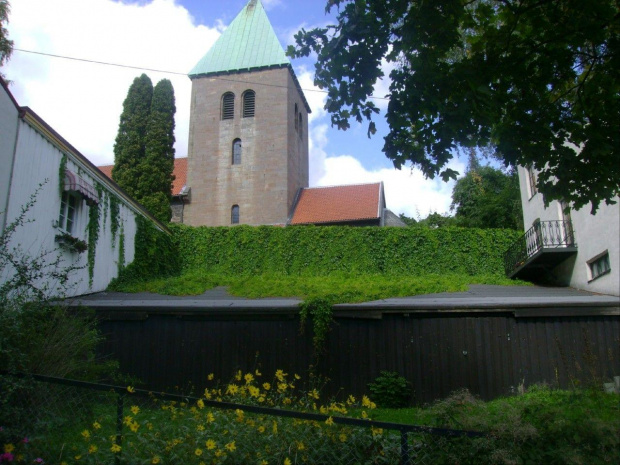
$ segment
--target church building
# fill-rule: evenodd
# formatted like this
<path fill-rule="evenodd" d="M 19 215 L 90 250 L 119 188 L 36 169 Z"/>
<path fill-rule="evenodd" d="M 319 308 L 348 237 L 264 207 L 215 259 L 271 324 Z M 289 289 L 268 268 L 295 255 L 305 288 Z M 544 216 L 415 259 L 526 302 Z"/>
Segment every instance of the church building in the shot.
<path fill-rule="evenodd" d="M 404 226 L 401 220 L 386 208 L 382 183 L 314 188 L 309 188 L 309 152 L 308 115 L 311 111 L 292 66 L 273 29 L 260 0 L 250 0 L 215 43 L 189 73 L 192 84 L 188 149 L 188 157 L 175 159 L 172 198 L 173 221 L 195 226 L 266 225 L 283 225 L 296 224 Z M 111 176 L 112 165 L 99 167 L 106 175 Z"/>
<path fill-rule="evenodd" d="M 250 0 L 207 53 L 189 73 L 192 85 L 187 175 L 187 184 L 191 189 L 191 199 L 184 207 L 183 222 L 190 225 L 222 226 L 240 223 L 254 225 L 286 223 L 299 189 L 308 186 L 308 115 L 310 109 L 292 67 L 268 19 L 260 0 Z"/>

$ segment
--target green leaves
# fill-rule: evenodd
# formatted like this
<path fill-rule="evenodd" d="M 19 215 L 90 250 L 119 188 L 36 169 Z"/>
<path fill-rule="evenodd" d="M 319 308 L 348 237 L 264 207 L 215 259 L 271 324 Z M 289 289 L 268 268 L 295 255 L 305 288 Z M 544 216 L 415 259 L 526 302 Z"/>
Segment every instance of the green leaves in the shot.
<path fill-rule="evenodd" d="M 386 115 L 390 131 L 385 139 L 384 151 L 398 169 L 410 162 L 430 178 L 439 175 L 445 180 L 454 179 L 455 172 L 445 168 L 458 147 L 495 145 L 497 154 L 508 165 L 534 166 L 540 173 L 538 186 L 548 202 L 554 199 L 564 200 L 579 208 L 591 202 L 593 212 L 601 202 L 612 203 L 620 191 L 620 57 L 620 6 L 614 0 L 600 0 L 586 10 L 581 2 L 570 0 L 549 1 L 521 0 L 463 2 L 459 0 L 361 0 L 328 1 L 327 9 L 338 6 L 337 24 L 297 33 L 295 47 L 289 47 L 288 53 L 292 58 L 317 53 L 315 84 L 329 92 L 326 108 L 332 115 L 332 125 L 347 130 L 350 118 L 369 122 L 369 135 L 375 111 L 365 111 L 377 80 L 382 74 L 382 59 L 397 66 L 391 71 L 390 101 Z"/>
<path fill-rule="evenodd" d="M 170 205 L 174 163 L 174 115 L 176 111 L 174 92 L 170 81 L 166 79 L 162 80 L 153 88 L 150 79 L 144 74 L 134 80 L 126 98 L 114 150 L 115 154 L 115 165 L 112 172 L 113 179 L 139 202 L 143 204 L 159 221 L 168 222 L 171 217 Z"/>

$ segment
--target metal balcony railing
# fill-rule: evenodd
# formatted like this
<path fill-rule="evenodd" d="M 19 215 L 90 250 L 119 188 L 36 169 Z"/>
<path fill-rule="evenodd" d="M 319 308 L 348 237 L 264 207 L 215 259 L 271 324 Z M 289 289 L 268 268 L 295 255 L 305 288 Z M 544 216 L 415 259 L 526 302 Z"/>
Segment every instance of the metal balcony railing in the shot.
<path fill-rule="evenodd" d="M 525 265 L 532 258 L 545 249 L 571 248 L 576 248 L 574 237 L 573 229 L 571 221 L 555 220 L 553 221 L 541 221 L 537 222 L 520 238 L 511 245 L 504 255 L 504 259 L 505 271 L 507 276 L 513 276 L 517 270 Z"/>

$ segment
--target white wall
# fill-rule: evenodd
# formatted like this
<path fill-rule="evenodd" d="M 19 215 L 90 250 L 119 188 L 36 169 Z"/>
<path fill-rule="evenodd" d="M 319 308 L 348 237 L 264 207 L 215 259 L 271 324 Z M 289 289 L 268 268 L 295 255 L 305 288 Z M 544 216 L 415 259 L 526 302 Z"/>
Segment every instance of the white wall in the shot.
<path fill-rule="evenodd" d="M 5 213 L 8 205 L 10 178 L 12 169 L 14 148 L 17 135 L 17 129 L 18 111 L 14 103 L 8 94 L 0 86 L 0 188 L 0 234 L 4 228 Z"/>
<path fill-rule="evenodd" d="M 7 213 L 8 223 L 18 216 L 22 207 L 30 197 L 41 186 L 34 205 L 27 213 L 28 222 L 18 229 L 12 239 L 11 246 L 18 246 L 31 256 L 38 257 L 47 254 L 51 262 L 59 253 L 64 264 L 83 267 L 71 275 L 69 295 L 77 295 L 104 290 L 118 272 L 120 234 L 112 241 L 109 201 L 106 208 L 105 196 L 111 194 L 104 185 L 104 194 L 100 200 L 100 230 L 96 248 L 95 264 L 92 285 L 89 284 L 89 275 L 87 263 L 88 252 L 78 253 L 59 248 L 54 237 L 60 232 L 52 225 L 58 219 L 61 203 L 59 167 L 64 153 L 68 155 L 67 168 L 80 176 L 92 185 L 96 185 L 96 179 L 91 168 L 76 156 L 69 152 L 64 152 L 28 123 L 19 119 L 19 132 L 16 149 L 15 164 L 11 181 L 11 194 Z M 124 229 L 124 257 L 126 265 L 132 262 L 134 257 L 134 239 L 136 230 L 135 211 L 125 201 L 121 199 L 119 217 Z M 72 235 L 88 242 L 88 211 L 89 207 L 83 199 L 79 205 L 77 221 Z"/>
<path fill-rule="evenodd" d="M 595 215 L 591 215 L 589 204 L 578 211 L 571 210 L 571 217 L 578 252 L 576 256 L 559 265 L 554 271 L 573 287 L 593 292 L 615 295 L 620 295 L 620 198 L 616 198 L 616 205 L 610 205 L 602 204 Z M 525 230 L 528 230 L 536 219 L 543 221 L 563 219 L 559 202 L 554 201 L 545 209 L 542 194 L 537 193 L 532 196 L 527 171 L 522 167 L 518 167 L 519 178 L 523 209 L 524 223 Z M 611 272 L 591 280 L 588 262 L 606 251 L 609 255 Z"/>

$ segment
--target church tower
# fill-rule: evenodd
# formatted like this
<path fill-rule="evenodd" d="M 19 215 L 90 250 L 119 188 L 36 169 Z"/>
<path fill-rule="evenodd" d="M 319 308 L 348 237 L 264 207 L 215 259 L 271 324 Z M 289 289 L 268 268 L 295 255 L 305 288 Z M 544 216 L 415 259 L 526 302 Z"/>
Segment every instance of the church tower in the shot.
<path fill-rule="evenodd" d="M 189 73 L 192 84 L 187 183 L 191 190 L 191 199 L 184 209 L 184 223 L 192 225 L 225 226 L 233 224 L 286 224 L 299 188 L 308 187 L 308 115 L 310 109 L 289 61 L 272 28 L 260 0 L 250 0 L 208 52 Z"/>

